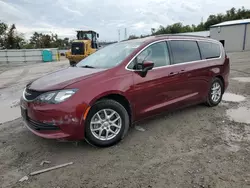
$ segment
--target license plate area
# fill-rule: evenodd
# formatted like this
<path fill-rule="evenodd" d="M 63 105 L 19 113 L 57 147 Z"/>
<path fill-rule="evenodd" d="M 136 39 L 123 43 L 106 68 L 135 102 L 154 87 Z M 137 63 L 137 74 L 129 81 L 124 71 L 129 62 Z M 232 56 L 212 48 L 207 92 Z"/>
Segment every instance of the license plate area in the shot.
<path fill-rule="evenodd" d="M 28 118 L 27 111 L 28 110 L 23 107 L 21 107 L 21 115 L 24 120 L 27 120 Z"/>

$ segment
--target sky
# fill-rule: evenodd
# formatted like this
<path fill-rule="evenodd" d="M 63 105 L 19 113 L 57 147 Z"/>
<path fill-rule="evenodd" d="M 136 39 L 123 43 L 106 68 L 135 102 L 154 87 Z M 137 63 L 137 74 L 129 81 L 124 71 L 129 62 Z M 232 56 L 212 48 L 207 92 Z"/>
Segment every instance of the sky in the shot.
<path fill-rule="evenodd" d="M 247 9 L 250 9 L 250 0 L 178 0 L 38 0 L 0 0 L 0 20 L 9 24 L 15 23 L 18 31 L 24 34 L 27 39 L 34 31 L 46 33 L 57 33 L 61 37 L 68 37 L 72 39 L 76 37 L 76 29 L 89 29 L 97 31 L 100 35 L 100 40 L 105 41 L 118 40 L 118 30 L 120 30 L 120 39 L 124 39 L 125 36 L 124 31 L 127 27 L 127 36 L 134 34 L 134 35 L 149 34 L 152 28 L 157 28 L 161 25 L 165 26 L 171 24 L 178 22 L 185 24 L 199 24 L 203 18 L 204 22 L 210 14 L 224 13 L 227 10 L 233 7 L 240 8 L 243 6 Z"/>

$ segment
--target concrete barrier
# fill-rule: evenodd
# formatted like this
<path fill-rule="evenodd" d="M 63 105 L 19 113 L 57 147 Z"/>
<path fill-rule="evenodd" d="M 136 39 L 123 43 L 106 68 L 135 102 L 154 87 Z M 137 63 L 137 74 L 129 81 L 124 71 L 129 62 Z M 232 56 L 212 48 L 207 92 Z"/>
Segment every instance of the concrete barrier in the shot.
<path fill-rule="evenodd" d="M 44 49 L 13 49 L 9 50 L 0 50 L 0 65 L 18 65 L 31 64 L 41 62 L 43 62 L 42 57 L 42 52 Z M 50 48 L 50 49 L 52 52 L 53 57 L 53 61 L 56 61 L 57 59 L 57 53 L 59 52 L 57 48 Z"/>

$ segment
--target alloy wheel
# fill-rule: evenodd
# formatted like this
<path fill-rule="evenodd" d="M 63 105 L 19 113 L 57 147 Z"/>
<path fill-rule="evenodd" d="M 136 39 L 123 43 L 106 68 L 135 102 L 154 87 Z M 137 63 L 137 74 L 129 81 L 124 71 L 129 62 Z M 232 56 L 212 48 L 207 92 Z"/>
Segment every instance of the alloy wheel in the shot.
<path fill-rule="evenodd" d="M 214 82 L 211 89 L 211 100 L 215 103 L 217 103 L 220 99 L 222 94 L 222 90 L 221 86 L 218 82 Z"/>
<path fill-rule="evenodd" d="M 96 138 L 103 141 L 104 140 L 110 140 L 114 138 L 120 132 L 122 125 L 122 120 L 120 116 L 115 110 L 111 109 L 102 109 L 93 115 L 90 122 L 90 128 L 91 132 L 95 138 Z"/>

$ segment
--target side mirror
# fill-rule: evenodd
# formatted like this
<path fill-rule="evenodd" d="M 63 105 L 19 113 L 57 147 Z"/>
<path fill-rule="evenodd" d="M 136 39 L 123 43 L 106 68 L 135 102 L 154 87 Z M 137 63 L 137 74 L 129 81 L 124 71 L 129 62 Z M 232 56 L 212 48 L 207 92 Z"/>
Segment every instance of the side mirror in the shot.
<path fill-rule="evenodd" d="M 151 61 L 144 61 L 143 64 L 143 71 L 147 71 L 146 72 L 153 69 L 154 65 L 155 64 Z"/>
<path fill-rule="evenodd" d="M 99 34 L 97 32 L 97 38 L 99 38 Z"/>
<path fill-rule="evenodd" d="M 154 65 L 155 64 L 151 61 L 144 61 L 143 63 L 139 63 L 136 65 L 136 69 L 135 73 L 136 72 L 139 74 L 143 77 L 145 77 L 148 71 L 153 69 Z"/>

